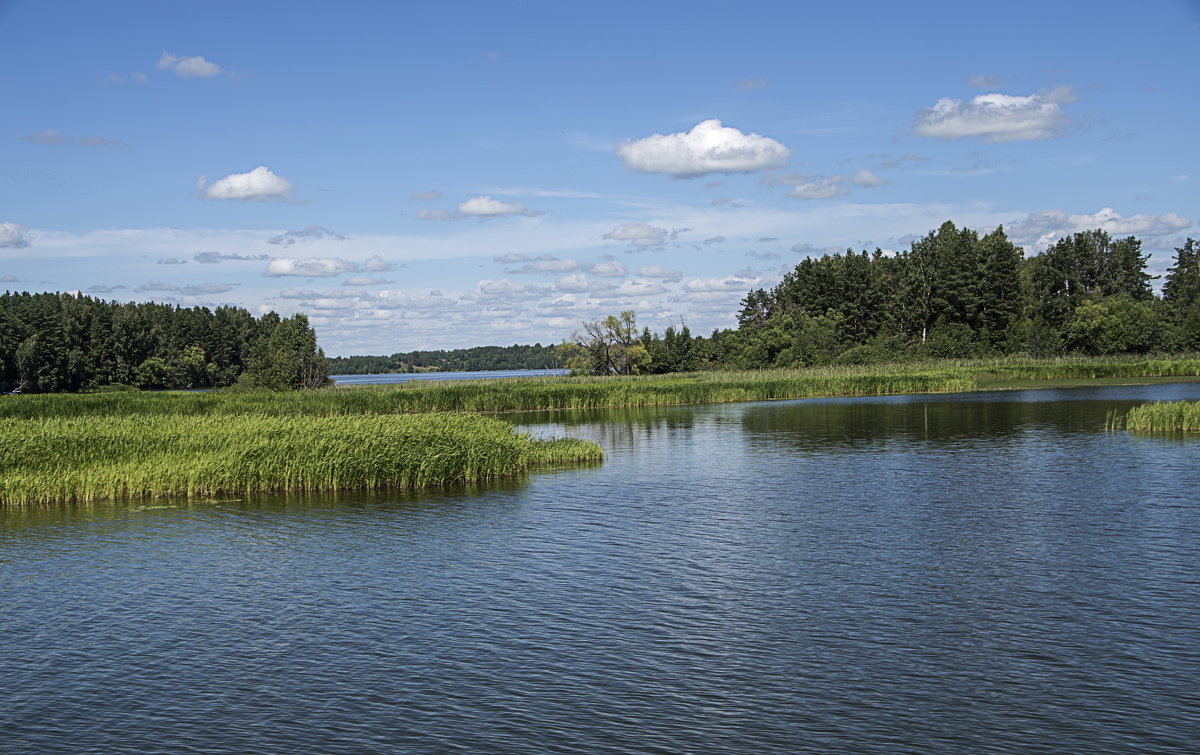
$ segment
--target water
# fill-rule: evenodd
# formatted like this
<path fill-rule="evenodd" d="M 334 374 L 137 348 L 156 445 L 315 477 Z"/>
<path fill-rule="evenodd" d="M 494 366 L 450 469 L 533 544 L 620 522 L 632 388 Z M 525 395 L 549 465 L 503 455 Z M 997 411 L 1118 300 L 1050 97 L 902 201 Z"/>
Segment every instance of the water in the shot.
<path fill-rule="evenodd" d="M 1089 753 L 1195 753 L 1200 736 L 1200 437 L 1149 437 L 1104 431 L 1105 414 L 1150 399 L 1200 398 L 1200 383 L 964 395 L 782 402 L 520 417 L 533 432 L 597 438 L 609 453 L 603 466 L 539 474 L 503 484 L 416 495 L 352 495 L 2 512 L 0 526 L 0 752 L 102 752 Z"/>
<path fill-rule="evenodd" d="M 472 380 L 526 377 L 549 377 L 569 374 L 569 370 L 561 369 L 543 369 L 539 370 L 495 370 L 460 372 L 385 373 L 354 375 L 332 375 L 331 378 L 340 385 L 392 384 L 423 380 Z"/>

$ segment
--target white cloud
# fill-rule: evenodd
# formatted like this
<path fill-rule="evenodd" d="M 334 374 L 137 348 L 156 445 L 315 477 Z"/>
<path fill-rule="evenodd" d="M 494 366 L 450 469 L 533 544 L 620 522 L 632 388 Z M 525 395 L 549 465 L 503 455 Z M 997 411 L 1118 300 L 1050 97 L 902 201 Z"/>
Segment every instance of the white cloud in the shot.
<path fill-rule="evenodd" d="M 183 78 L 209 78 L 227 72 L 218 65 L 199 56 L 180 57 L 164 51 L 157 64 L 158 69 L 172 72 Z"/>
<path fill-rule="evenodd" d="M 177 292 L 181 290 L 179 286 L 167 282 L 155 281 L 149 281 L 135 288 L 136 292 L 164 291 L 169 292 Z"/>
<path fill-rule="evenodd" d="M 496 217 L 510 215 L 537 216 L 545 213 L 525 208 L 520 202 L 504 202 L 487 195 L 473 197 L 458 205 L 458 211 L 464 215 L 482 217 Z"/>
<path fill-rule="evenodd" d="M 166 265 L 172 265 L 187 264 L 187 260 L 184 260 L 173 257 L 166 258 L 162 258 L 157 261 L 157 264 Z"/>
<path fill-rule="evenodd" d="M 555 288 L 560 291 L 567 293 L 583 293 L 591 290 L 593 286 L 593 282 L 584 274 L 574 274 L 561 277 L 555 283 Z"/>
<path fill-rule="evenodd" d="M 508 272 L 523 273 L 548 273 L 557 274 L 575 271 L 582 267 L 580 263 L 574 260 L 562 259 L 552 255 L 541 255 L 536 259 L 527 263 L 517 270 Z"/>
<path fill-rule="evenodd" d="M 637 275 L 648 278 L 656 278 L 675 281 L 679 280 L 683 277 L 681 271 L 663 267 L 658 265 L 645 265 L 638 268 Z"/>
<path fill-rule="evenodd" d="M 667 289 L 657 282 L 652 281 L 638 280 L 623 281 L 606 295 L 617 297 L 648 297 L 667 293 Z"/>
<path fill-rule="evenodd" d="M 1040 140 L 1058 137 L 1067 120 L 1059 105 L 1074 101 L 1075 95 L 1071 87 L 1060 87 L 1048 92 L 1025 96 L 1014 96 L 994 93 L 975 96 L 970 102 L 949 98 L 940 99 L 932 109 L 922 110 L 917 114 L 915 130 L 918 135 L 946 140 L 976 138 L 989 143 Z"/>
<path fill-rule="evenodd" d="M 601 277 L 623 277 L 628 274 L 628 270 L 621 264 L 615 261 L 607 261 L 605 262 L 596 264 L 592 266 L 589 272 L 593 275 Z"/>
<path fill-rule="evenodd" d="M 26 227 L 12 222 L 0 222 L 0 248 L 24 248 L 30 246 L 30 241 L 28 236 Z"/>
<path fill-rule="evenodd" d="M 665 229 L 657 227 L 644 223 L 631 223 L 618 226 L 608 233 L 604 234 L 603 238 L 619 241 L 628 241 L 630 246 L 644 248 L 660 246 L 664 244 L 667 239 L 669 232 Z"/>
<path fill-rule="evenodd" d="M 849 190 L 839 176 L 829 177 L 815 176 L 810 179 L 797 185 L 789 192 L 788 196 L 803 199 L 819 199 L 830 198 L 847 194 Z"/>
<path fill-rule="evenodd" d="M 193 258 L 196 262 L 204 264 L 217 264 L 227 260 L 234 261 L 259 261 L 271 259 L 268 254 L 244 255 L 236 253 L 222 253 L 214 251 L 197 252 Z"/>
<path fill-rule="evenodd" d="M 383 279 L 368 277 L 355 276 L 344 279 L 342 282 L 342 286 L 365 286 L 382 285 L 392 282 Z"/>
<path fill-rule="evenodd" d="M 326 238 L 345 241 L 349 237 L 318 225 L 310 225 L 301 230 L 291 230 L 268 239 L 268 243 L 280 246 L 290 246 L 298 241 L 311 241 Z M 290 183 L 288 189 L 290 192 Z"/>
<path fill-rule="evenodd" d="M 750 172 L 780 167 L 786 163 L 791 151 L 778 141 L 755 133 L 746 134 L 734 128 L 723 126 L 719 120 L 711 119 L 699 123 L 691 131 L 664 135 L 656 134 L 639 140 L 622 142 L 617 149 L 629 169 L 640 172 L 668 174 L 676 178 L 694 177 L 714 173 Z"/>
<path fill-rule="evenodd" d="M 207 295 L 225 293 L 235 288 L 238 284 L 218 282 L 203 283 L 190 285 L 182 287 L 182 293 L 189 295 Z"/>
<path fill-rule="evenodd" d="M 393 269 L 394 264 L 386 261 L 379 255 L 375 255 L 368 258 L 363 264 L 363 269 L 370 272 L 386 272 Z"/>
<path fill-rule="evenodd" d="M 280 200 L 289 198 L 294 185 L 289 181 L 275 174 L 268 167 L 260 165 L 248 173 L 232 174 L 216 181 L 205 187 L 206 177 L 202 176 L 198 179 L 197 186 L 203 197 L 211 199 L 235 199 L 248 201 Z"/>
<path fill-rule="evenodd" d="M 848 180 L 855 185 L 862 188 L 868 188 L 877 187 L 888 183 L 869 170 L 864 169 L 856 172 L 848 177 Z"/>
<path fill-rule="evenodd" d="M 719 278 L 692 278 L 684 282 L 683 290 L 690 293 L 728 293 L 745 292 L 760 282 L 761 278 L 754 276 L 733 275 Z"/>
<path fill-rule="evenodd" d="M 358 271 L 359 266 L 352 262 L 336 258 L 314 258 L 306 259 L 284 258 L 270 260 L 264 273 L 268 277 L 290 276 L 309 277 L 329 277 Z"/>
<path fill-rule="evenodd" d="M 497 281 L 486 279 L 478 282 L 474 293 L 477 298 L 486 299 L 517 297 L 522 298 L 527 295 L 542 290 L 527 284 L 514 283 L 503 278 Z"/>
<path fill-rule="evenodd" d="M 1124 218 L 1112 208 L 1106 207 L 1095 213 L 1069 215 L 1059 209 L 1033 213 L 1006 227 L 1006 233 L 1016 243 L 1041 252 L 1061 238 L 1080 232 L 1097 229 L 1103 230 L 1115 236 L 1135 235 L 1153 237 L 1174 234 L 1191 226 L 1190 220 L 1173 213 L 1159 215 L 1139 214 Z"/>

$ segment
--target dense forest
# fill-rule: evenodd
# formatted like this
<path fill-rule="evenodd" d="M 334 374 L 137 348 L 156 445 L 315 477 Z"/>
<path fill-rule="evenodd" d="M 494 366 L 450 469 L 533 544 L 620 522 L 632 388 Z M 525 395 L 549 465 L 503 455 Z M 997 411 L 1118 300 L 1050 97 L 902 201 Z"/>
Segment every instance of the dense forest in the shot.
<path fill-rule="evenodd" d="M 430 371 L 470 371 L 493 370 L 542 369 L 557 368 L 561 366 L 555 347 L 536 344 L 532 345 L 494 346 L 484 346 L 465 349 L 405 352 L 384 356 L 327 357 L 331 374 L 367 374 Z"/>
<path fill-rule="evenodd" d="M 146 389 L 223 387 L 238 383 L 252 387 L 283 389 L 324 385 L 328 375 L 325 361 L 305 314 L 284 318 L 272 312 L 257 319 L 244 309 L 226 306 L 211 310 L 202 307 L 182 308 L 163 304 L 108 302 L 81 295 L 61 293 L 5 293 L 0 296 L 0 390 L 30 392 L 80 391 L 105 386 L 127 386 Z"/>
<path fill-rule="evenodd" d="M 1200 349 L 1200 244 L 1190 238 L 1178 249 L 1163 282 L 1161 296 L 1155 294 L 1140 240 L 1133 236 L 1114 240 L 1103 229 L 1076 233 L 1029 258 L 1008 239 L 1002 227 L 985 235 L 947 222 L 898 254 L 847 252 L 802 260 L 775 288 L 750 291 L 742 301 L 737 328 L 713 332 L 710 338 L 693 337 L 686 327 L 669 327 L 664 335 L 637 329 L 632 311 L 586 324 L 558 349 L 571 368 L 600 373 L 668 372 L 722 366 L 745 368 L 792 367 L 834 363 L 866 363 L 924 357 L 963 358 L 1021 354 L 1040 357 L 1072 353 L 1092 355 L 1157 352 L 1194 352 Z"/>

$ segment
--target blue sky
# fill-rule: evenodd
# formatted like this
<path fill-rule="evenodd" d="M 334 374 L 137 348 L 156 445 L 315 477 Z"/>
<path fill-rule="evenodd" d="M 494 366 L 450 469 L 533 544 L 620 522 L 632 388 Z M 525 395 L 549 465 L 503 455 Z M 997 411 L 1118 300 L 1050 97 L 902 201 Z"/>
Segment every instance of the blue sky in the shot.
<path fill-rule="evenodd" d="M 683 320 L 697 333 L 733 325 L 739 300 L 752 288 L 770 286 L 806 255 L 852 248 L 899 250 L 948 219 L 984 231 L 1001 224 L 1030 254 L 1069 232 L 1097 227 L 1141 238 L 1159 273 L 1186 236 L 1200 237 L 1200 167 L 1195 132 L 1200 119 L 1200 3 L 1190 1 L 961 3 L 654 2 L 531 2 L 391 3 L 0 0 L 0 290 L 80 291 L 104 298 L 308 313 L 329 355 L 563 340 L 581 321 L 632 308 L 655 331 Z"/>

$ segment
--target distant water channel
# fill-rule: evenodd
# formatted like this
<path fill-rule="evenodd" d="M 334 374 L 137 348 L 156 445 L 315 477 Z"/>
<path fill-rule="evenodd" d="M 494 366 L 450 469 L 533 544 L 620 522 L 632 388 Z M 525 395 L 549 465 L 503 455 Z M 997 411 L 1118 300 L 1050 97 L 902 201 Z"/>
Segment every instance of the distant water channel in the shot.
<path fill-rule="evenodd" d="M 579 435 L 604 444 L 605 464 L 498 484 L 415 495 L 380 494 L 0 511 L 0 748 L 2 752 L 813 753 L 1195 753 L 1200 742 L 1200 437 L 1150 437 L 1104 431 L 1106 413 L 1153 399 L 1200 398 L 1200 383 L 953 395 L 797 401 L 520 416 L 516 420 L 535 433 Z"/>
<path fill-rule="evenodd" d="M 542 369 L 540 370 L 497 370 L 458 372 L 383 373 L 354 375 L 335 375 L 331 376 L 337 385 L 381 385 L 403 383 L 412 381 L 431 380 L 439 381 L 450 380 L 479 380 L 524 377 L 542 377 L 559 376 L 569 374 L 569 370 L 561 369 Z"/>

